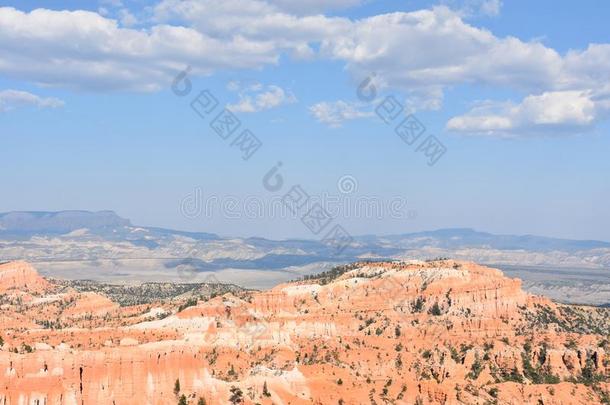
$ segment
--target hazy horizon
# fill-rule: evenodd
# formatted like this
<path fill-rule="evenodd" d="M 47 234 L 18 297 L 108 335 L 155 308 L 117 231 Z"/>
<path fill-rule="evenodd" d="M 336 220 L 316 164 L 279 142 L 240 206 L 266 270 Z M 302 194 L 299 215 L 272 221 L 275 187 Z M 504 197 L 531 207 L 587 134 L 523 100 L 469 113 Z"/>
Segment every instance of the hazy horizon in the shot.
<path fill-rule="evenodd" d="M 0 212 L 0 216 L 11 214 L 23 213 L 32 214 L 47 214 L 80 213 L 94 214 L 105 213 L 112 213 L 122 219 L 128 220 L 133 227 L 141 227 L 165 229 L 173 231 L 199 233 L 207 233 L 212 234 L 224 239 L 237 238 L 247 239 L 252 238 L 258 238 L 281 241 L 284 240 L 317 240 L 314 236 L 298 238 L 268 238 L 264 236 L 255 234 L 224 234 L 221 232 L 213 232 L 209 230 L 201 229 L 193 230 L 162 226 L 155 224 L 145 224 L 135 223 L 129 218 L 123 216 L 113 210 L 106 210 L 94 211 L 80 209 L 75 210 L 45 211 L 44 210 L 30 211 L 16 211 Z M 470 227 L 444 227 L 442 228 L 418 229 L 407 232 L 393 233 L 378 233 L 356 234 L 351 236 L 363 238 L 369 236 L 382 237 L 387 237 L 412 234 L 425 233 L 454 232 L 468 232 L 487 234 L 499 237 L 504 236 L 529 237 L 534 237 L 563 240 L 571 241 L 590 242 L 601 242 L 610 243 L 609 241 L 598 239 L 588 239 L 562 238 L 550 235 L 544 235 L 528 233 L 505 234 L 492 232 L 486 229 L 482 229 Z M 0 231 L 4 230 L 0 225 Z"/>
<path fill-rule="evenodd" d="M 334 214 L 334 222 L 352 235 L 405 233 L 442 228 L 475 228 L 498 234 L 529 234 L 572 239 L 610 240 L 608 134 L 610 46 L 607 35 L 607 5 L 590 2 L 557 6 L 555 2 L 477 0 L 425 2 L 351 1 L 314 2 L 298 6 L 281 0 L 247 1 L 251 9 L 234 2 L 180 1 L 90 1 L 77 2 L 4 1 L 0 14 L 0 119 L 3 147 L 1 211 L 30 210 L 111 209 L 137 224 L 228 235 L 255 235 L 275 239 L 324 237 L 314 233 L 297 217 L 283 215 L 277 203 L 296 185 Z M 224 106 L 232 112 L 240 127 L 229 130 L 212 124 Z M 267 173 L 272 183 L 279 174 L 284 182 L 277 191 L 262 184 Z M 195 201 L 211 210 L 197 211 Z"/>

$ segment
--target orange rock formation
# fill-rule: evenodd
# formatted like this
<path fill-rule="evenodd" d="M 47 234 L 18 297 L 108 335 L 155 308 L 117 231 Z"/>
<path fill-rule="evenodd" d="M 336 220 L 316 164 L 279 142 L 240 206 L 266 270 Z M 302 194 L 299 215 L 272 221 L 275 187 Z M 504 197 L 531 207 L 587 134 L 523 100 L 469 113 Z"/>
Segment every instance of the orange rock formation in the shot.
<path fill-rule="evenodd" d="M 80 293 L 48 283 L 24 262 L 0 265 L 0 322 L 3 344 L 0 354 L 0 404 L 115 404 L 176 404 L 183 394 L 187 403 L 228 404 L 593 404 L 608 401 L 610 367 L 607 349 L 608 318 L 603 309 L 564 306 L 522 292 L 519 280 L 505 278 L 500 271 L 464 262 L 445 261 L 357 263 L 315 279 L 280 285 L 268 291 L 219 296 L 178 312 L 174 301 L 123 308 L 97 293 Z"/>

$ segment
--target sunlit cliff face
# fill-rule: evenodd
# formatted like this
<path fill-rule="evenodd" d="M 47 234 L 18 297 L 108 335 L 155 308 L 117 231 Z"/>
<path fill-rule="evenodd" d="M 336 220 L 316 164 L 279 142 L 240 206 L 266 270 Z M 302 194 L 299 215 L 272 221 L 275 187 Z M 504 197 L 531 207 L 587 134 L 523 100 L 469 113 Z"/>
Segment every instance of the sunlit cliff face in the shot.
<path fill-rule="evenodd" d="M 263 292 L 238 291 L 215 297 L 183 295 L 143 305 L 121 306 L 97 291 L 82 292 L 43 279 L 27 262 L 0 264 L 0 334 L 3 344 L 0 354 L 0 404 L 146 404 L 197 403 L 296 404 L 458 404 L 547 404 L 602 403 L 609 388 L 610 369 L 606 352 L 610 323 L 604 309 L 564 306 L 522 292 L 520 280 L 505 278 L 500 271 L 471 263 L 441 260 L 429 262 L 358 263 L 338 268 L 311 279 L 284 284 Z"/>

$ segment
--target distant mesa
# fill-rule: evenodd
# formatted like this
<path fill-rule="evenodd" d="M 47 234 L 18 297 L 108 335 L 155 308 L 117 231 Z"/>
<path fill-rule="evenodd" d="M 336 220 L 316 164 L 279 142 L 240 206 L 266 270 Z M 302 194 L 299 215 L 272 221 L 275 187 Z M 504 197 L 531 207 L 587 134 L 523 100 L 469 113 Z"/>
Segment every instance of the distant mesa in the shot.
<path fill-rule="evenodd" d="M 210 233 L 177 231 L 154 227 L 134 227 L 129 219 L 122 218 L 113 211 L 105 210 L 96 212 L 80 210 L 51 212 L 41 211 L 17 211 L 5 213 L 0 213 L 0 237 L 6 238 L 25 239 L 35 236 L 50 236 L 69 235 L 74 237 L 83 236 L 89 233 L 111 239 L 134 237 L 132 233 L 138 231 L 147 231 L 159 237 L 166 235 L 180 235 L 200 239 L 214 239 L 218 236 Z"/>
<path fill-rule="evenodd" d="M 64 234 L 84 228 L 94 230 L 131 226 L 130 220 L 119 217 L 114 211 L 101 211 L 97 212 L 83 211 L 64 211 L 54 212 L 21 211 L 17 212 L 0 213 L 0 228 L 5 233 L 11 232 L 16 233 Z"/>
<path fill-rule="evenodd" d="M 170 236 L 182 236 L 198 240 L 223 239 L 214 233 L 182 231 L 156 227 L 134 226 L 129 219 L 122 218 L 113 211 L 100 211 L 96 212 L 75 210 L 71 211 L 46 212 L 42 211 L 17 211 L 0 214 L 0 237 L 7 239 L 26 239 L 33 236 L 56 236 L 69 234 L 74 237 L 84 236 L 90 233 L 112 240 L 121 239 L 133 239 L 142 232 L 148 233 L 148 240 Z M 591 240 L 575 240 L 529 235 L 501 235 L 478 231 L 470 228 L 450 228 L 427 231 L 388 235 L 370 235 L 354 236 L 356 243 L 363 248 L 356 252 L 349 248 L 351 259 L 355 259 L 369 248 L 377 249 L 388 241 L 406 248 L 432 247 L 441 249 L 480 248 L 507 250 L 522 250 L 544 252 L 560 251 L 571 252 L 594 249 L 610 249 L 610 242 Z M 290 240 L 276 241 L 258 237 L 243 239 L 263 248 L 270 248 L 282 246 L 306 247 L 324 251 L 324 246 L 315 240 Z M 385 251 L 389 258 L 397 249 Z"/>

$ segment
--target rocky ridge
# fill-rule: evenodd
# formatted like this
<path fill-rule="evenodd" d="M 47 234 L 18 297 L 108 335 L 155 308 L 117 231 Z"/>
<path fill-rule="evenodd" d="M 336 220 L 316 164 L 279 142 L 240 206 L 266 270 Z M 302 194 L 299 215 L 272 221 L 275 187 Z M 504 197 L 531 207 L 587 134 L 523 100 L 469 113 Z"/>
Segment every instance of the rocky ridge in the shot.
<path fill-rule="evenodd" d="M 415 261 L 357 263 L 261 292 L 235 290 L 224 295 L 152 300 L 145 304 L 122 306 L 98 291 L 81 291 L 42 279 L 26 262 L 0 265 L 0 322 L 3 347 L 0 351 L 0 404 L 154 404 L 185 403 L 306 404 L 579 404 L 609 403 L 610 350 L 608 309 L 560 305 L 522 291 L 520 280 L 507 278 L 500 271 L 471 263 L 442 260 L 425 262 Z"/>

